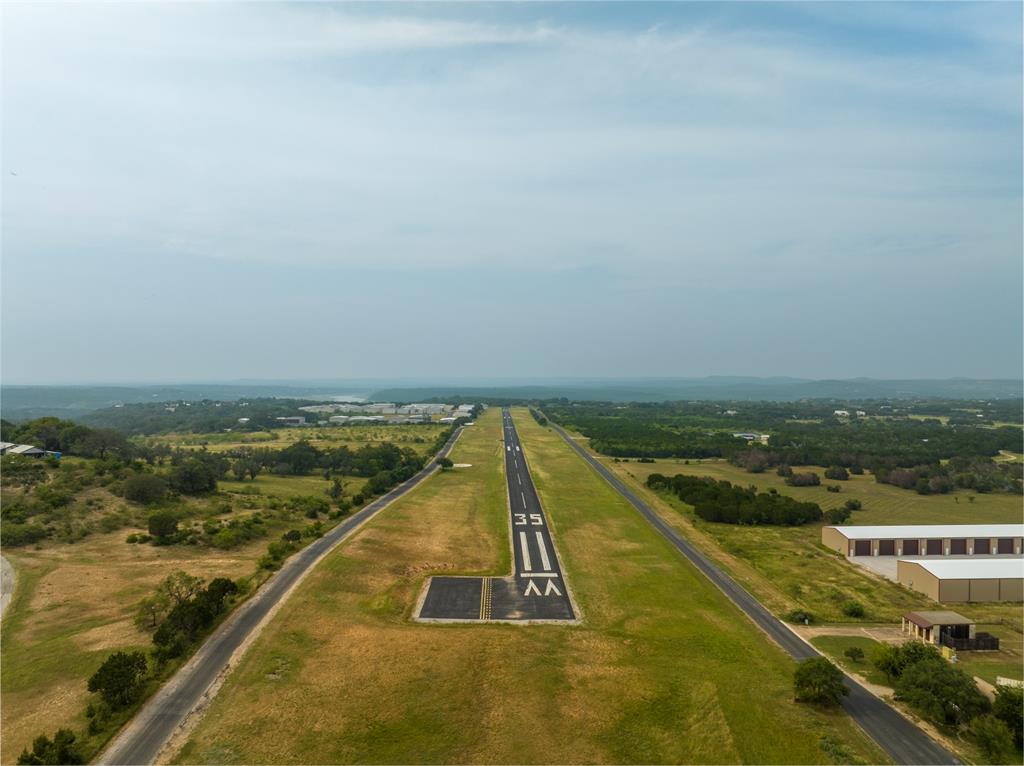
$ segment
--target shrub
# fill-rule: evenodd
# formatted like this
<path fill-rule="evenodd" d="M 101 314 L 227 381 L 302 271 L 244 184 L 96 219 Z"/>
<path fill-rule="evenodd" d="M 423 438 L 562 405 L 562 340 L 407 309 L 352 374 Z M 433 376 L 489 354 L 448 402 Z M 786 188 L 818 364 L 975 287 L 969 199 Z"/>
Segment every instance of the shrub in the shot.
<path fill-rule="evenodd" d="M 849 617 L 858 618 L 864 617 L 865 613 L 863 605 L 853 599 L 845 603 L 842 608 L 843 614 Z"/>
<path fill-rule="evenodd" d="M 88 691 L 98 692 L 107 704 L 115 708 L 124 706 L 132 702 L 139 692 L 147 667 L 145 655 L 140 652 L 127 653 L 120 651 L 110 655 L 88 681 Z"/>
<path fill-rule="evenodd" d="M 814 623 L 815 621 L 813 614 L 803 610 L 795 610 L 786 614 L 785 618 L 787 622 L 810 625 Z"/>
<path fill-rule="evenodd" d="M 196 458 L 188 458 L 170 471 L 169 479 L 170 487 L 181 494 L 196 495 L 216 490 L 218 474 L 210 462 Z"/>
<path fill-rule="evenodd" d="M 813 486 L 819 486 L 821 482 L 817 473 L 809 472 L 810 473 L 792 474 L 787 478 L 785 483 L 790 486 L 798 487 Z"/>
<path fill-rule="evenodd" d="M 794 675 L 794 689 L 796 701 L 809 702 L 825 705 L 837 705 L 843 696 L 850 692 L 845 686 L 843 673 L 825 657 L 815 657 L 802 661 L 798 666 Z"/>
<path fill-rule="evenodd" d="M 52 764 L 82 764 L 84 761 L 75 744 L 76 737 L 73 731 L 66 729 L 58 729 L 52 741 L 45 735 L 41 735 L 33 741 L 31 751 L 25 749 L 18 758 L 17 763 L 33 765 Z"/>
<path fill-rule="evenodd" d="M 158 543 L 164 543 L 171 542 L 178 532 L 178 519 L 175 513 L 168 511 L 160 511 L 151 515 L 148 520 L 148 530 L 151 535 L 156 538 Z"/>
<path fill-rule="evenodd" d="M 895 685 L 896 698 L 906 702 L 934 722 L 940 724 L 959 725 L 967 723 L 977 716 L 988 711 L 991 705 L 977 688 L 973 678 L 936 656 L 909 664 L 903 670 Z"/>
<path fill-rule="evenodd" d="M 844 656 L 845 656 L 855 663 L 861 662 L 865 655 L 864 650 L 857 646 L 853 646 L 845 649 Z"/>
<path fill-rule="evenodd" d="M 826 469 L 824 472 L 826 478 L 833 480 L 845 481 L 849 479 L 849 472 L 843 466 L 833 466 Z"/>
<path fill-rule="evenodd" d="M 993 706 L 993 714 L 1007 725 L 1012 734 L 1015 748 L 1020 750 L 1024 744 L 1024 690 L 1019 687 L 997 686 Z"/>
<path fill-rule="evenodd" d="M 792 469 L 789 465 L 781 464 L 776 468 L 776 474 L 781 477 L 789 477 L 793 475 Z"/>
<path fill-rule="evenodd" d="M 847 509 L 851 511 L 861 510 L 863 506 L 860 500 L 851 498 L 845 501 L 844 506 Z"/>
<path fill-rule="evenodd" d="M 1014 739 L 1011 731 L 1004 721 L 991 714 L 976 716 L 970 723 L 970 731 L 978 745 L 990 761 L 994 763 L 1009 763 L 1014 749 Z"/>
<path fill-rule="evenodd" d="M 122 493 L 126 500 L 142 504 L 150 504 L 158 502 L 165 497 L 167 489 L 167 482 L 161 477 L 154 474 L 140 473 L 127 478 L 122 487 Z"/>
<path fill-rule="evenodd" d="M 32 544 L 44 539 L 48 534 L 46 528 L 34 523 L 17 523 L 3 520 L 0 524 L 0 538 L 5 547 L 18 547 Z"/>
<path fill-rule="evenodd" d="M 837 493 L 841 492 L 841 487 L 838 485 L 827 485 L 826 490 L 831 493 Z"/>
<path fill-rule="evenodd" d="M 831 509 L 825 512 L 825 517 L 829 524 L 841 524 L 849 519 L 851 515 L 851 510 L 844 506 L 843 507 Z"/>

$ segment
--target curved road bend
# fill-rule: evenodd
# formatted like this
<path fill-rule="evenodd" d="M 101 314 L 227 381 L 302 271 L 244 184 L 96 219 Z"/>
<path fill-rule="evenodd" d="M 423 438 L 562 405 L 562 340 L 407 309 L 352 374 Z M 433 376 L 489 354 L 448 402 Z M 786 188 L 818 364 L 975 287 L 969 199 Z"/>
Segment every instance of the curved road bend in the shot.
<path fill-rule="evenodd" d="M 705 555 L 678 533 L 608 469 L 566 433 L 564 429 L 551 422 L 552 426 L 569 445 L 579 454 L 668 540 L 675 547 L 754 622 L 795 659 L 801 660 L 820 655 L 812 646 L 801 639 L 774 616 L 749 593 L 720 569 Z M 843 707 L 871 738 L 899 764 L 960 764 L 958 759 L 893 708 L 847 677 L 845 682 L 850 694 L 843 699 Z"/>
<path fill-rule="evenodd" d="M 182 723 L 200 702 L 212 684 L 227 667 L 232 656 L 274 608 L 320 559 L 348 537 L 354 530 L 392 502 L 415 487 L 435 471 L 437 458 L 447 456 L 462 430 L 459 426 L 440 450 L 421 471 L 338 525 L 295 555 L 222 625 L 212 633 L 196 653 L 143 707 L 111 743 L 97 762 L 104 764 L 151 764 Z"/>

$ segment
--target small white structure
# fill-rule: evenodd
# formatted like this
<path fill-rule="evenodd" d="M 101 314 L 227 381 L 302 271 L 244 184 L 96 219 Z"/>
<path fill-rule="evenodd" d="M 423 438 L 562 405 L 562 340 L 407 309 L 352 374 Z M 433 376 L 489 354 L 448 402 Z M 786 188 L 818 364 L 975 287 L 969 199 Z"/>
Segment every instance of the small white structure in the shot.
<path fill-rule="evenodd" d="M 833 415 L 836 417 L 849 417 L 850 415 L 848 410 L 834 410 Z"/>

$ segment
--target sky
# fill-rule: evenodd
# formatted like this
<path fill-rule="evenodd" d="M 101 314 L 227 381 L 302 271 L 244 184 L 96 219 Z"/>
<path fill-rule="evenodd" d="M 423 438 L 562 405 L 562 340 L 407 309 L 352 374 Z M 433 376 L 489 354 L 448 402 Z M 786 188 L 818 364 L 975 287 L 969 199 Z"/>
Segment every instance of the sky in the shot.
<path fill-rule="evenodd" d="M 6 384 L 329 378 L 515 378 L 745 375 L 832 378 L 1020 377 L 1022 365 L 1022 23 L 1020 3 L 567 3 L 2 4 L 0 375 Z"/>

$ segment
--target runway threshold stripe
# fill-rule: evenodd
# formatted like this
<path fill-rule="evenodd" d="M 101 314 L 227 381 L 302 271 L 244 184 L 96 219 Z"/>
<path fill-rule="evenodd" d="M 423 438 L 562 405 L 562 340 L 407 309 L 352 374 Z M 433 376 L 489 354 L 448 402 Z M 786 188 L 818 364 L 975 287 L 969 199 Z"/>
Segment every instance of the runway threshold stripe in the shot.
<path fill-rule="evenodd" d="M 519 577 L 528 578 L 558 578 L 560 574 L 551 572 L 541 572 L 537 573 L 531 572 L 523 572 L 518 575 Z"/>
<path fill-rule="evenodd" d="M 523 568 L 526 570 L 532 570 L 532 564 L 528 547 L 526 532 L 520 532 L 519 534 L 521 551 L 523 562 Z"/>
<path fill-rule="evenodd" d="M 542 533 L 537 530 L 536 535 L 537 542 L 540 552 L 541 560 L 544 570 L 549 571 L 551 570 L 551 565 Z"/>

